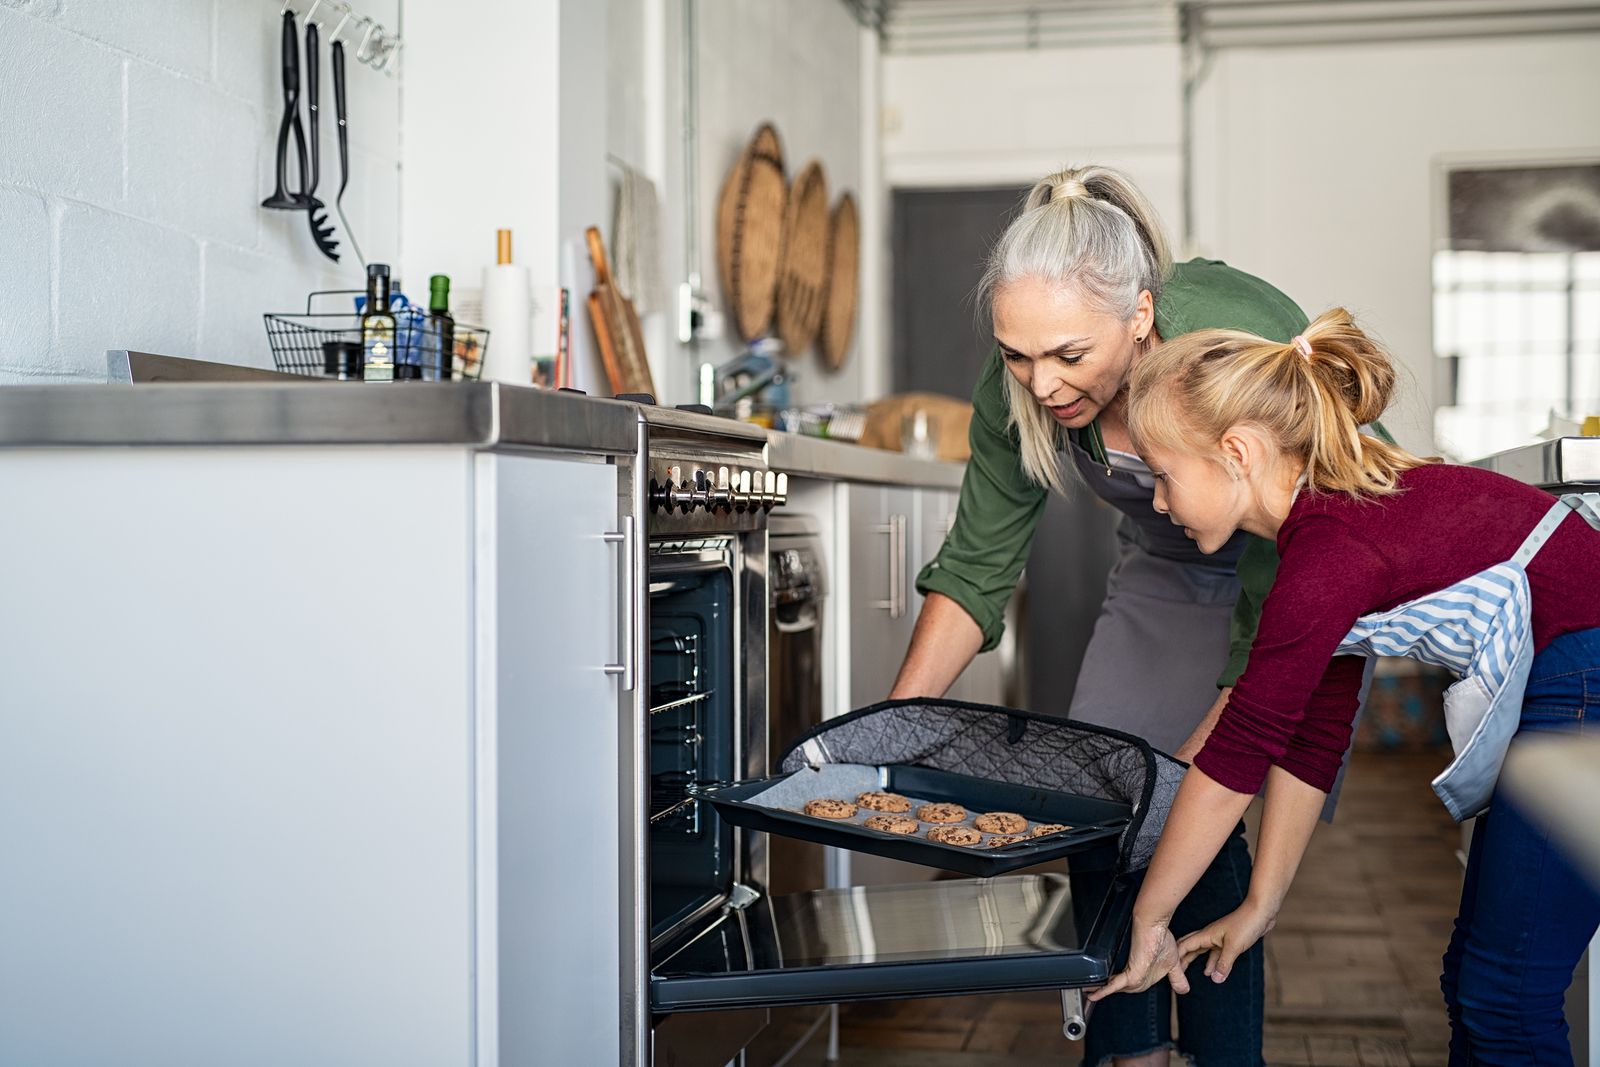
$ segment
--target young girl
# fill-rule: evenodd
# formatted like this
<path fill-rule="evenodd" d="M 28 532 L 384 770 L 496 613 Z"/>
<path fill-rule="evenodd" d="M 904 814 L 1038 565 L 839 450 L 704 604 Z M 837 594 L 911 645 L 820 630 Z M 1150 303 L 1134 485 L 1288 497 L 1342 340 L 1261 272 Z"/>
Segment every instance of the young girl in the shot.
<path fill-rule="evenodd" d="M 1564 990 L 1600 919 L 1600 899 L 1494 787 L 1506 746 L 1516 732 L 1594 729 L 1600 703 L 1600 497 L 1552 497 L 1488 471 L 1424 461 L 1356 430 L 1386 409 L 1396 379 L 1389 356 L 1341 310 L 1327 312 L 1286 345 L 1236 331 L 1209 330 L 1174 339 L 1149 353 L 1133 373 L 1128 419 L 1136 447 L 1158 478 L 1154 505 L 1205 552 L 1217 551 L 1240 529 L 1275 541 L 1282 561 L 1243 674 L 1181 787 L 1136 903 L 1129 966 L 1090 999 L 1144 988 L 1164 977 L 1187 992 L 1184 965 L 1204 954 L 1210 981 L 1225 982 L 1236 958 L 1271 929 L 1349 741 L 1363 656 L 1408 655 L 1449 667 L 1464 678 L 1446 697 L 1446 715 L 1457 756 L 1433 786 L 1457 819 L 1485 812 L 1474 833 L 1458 919 L 1444 961 L 1442 984 L 1452 1027 L 1450 1064 L 1571 1064 L 1563 1007 Z M 1244 906 L 1178 941 L 1169 927 L 1172 915 L 1264 783 L 1266 796 L 1255 867 Z"/>

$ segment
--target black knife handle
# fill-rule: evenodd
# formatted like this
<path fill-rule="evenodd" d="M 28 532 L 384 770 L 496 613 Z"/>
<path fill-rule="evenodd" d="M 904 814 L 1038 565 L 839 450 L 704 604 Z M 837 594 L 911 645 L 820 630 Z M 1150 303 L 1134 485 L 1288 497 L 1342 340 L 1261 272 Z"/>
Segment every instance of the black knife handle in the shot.
<path fill-rule="evenodd" d="M 286 9 L 282 18 L 282 46 L 281 50 L 282 80 L 286 106 L 297 104 L 300 85 L 299 79 L 298 40 L 294 24 L 295 12 Z"/>
<path fill-rule="evenodd" d="M 305 191 L 309 194 L 314 192 L 319 183 L 320 175 L 319 94 L 319 32 L 316 23 L 308 22 L 306 26 L 305 55 L 306 70 L 305 89 L 307 101 L 307 133 L 309 141 L 310 177 Z"/>
<path fill-rule="evenodd" d="M 349 175 L 346 93 L 345 86 L 345 51 L 342 41 L 335 40 L 331 47 L 331 56 L 336 113 L 337 134 L 341 172 L 339 191 L 341 195 L 348 183 Z"/>

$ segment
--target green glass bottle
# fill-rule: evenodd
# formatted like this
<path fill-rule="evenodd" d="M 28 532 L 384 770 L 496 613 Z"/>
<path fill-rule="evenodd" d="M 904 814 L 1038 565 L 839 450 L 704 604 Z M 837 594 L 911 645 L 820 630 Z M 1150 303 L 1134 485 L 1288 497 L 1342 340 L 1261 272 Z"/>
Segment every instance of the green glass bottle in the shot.
<path fill-rule="evenodd" d="M 423 360 L 423 374 L 426 379 L 433 380 L 450 381 L 454 379 L 454 320 L 449 311 L 449 277 L 441 274 L 430 276 L 429 319 L 427 329 L 427 345 Z"/>
<path fill-rule="evenodd" d="M 366 300 L 361 321 L 363 353 L 363 380 L 370 382 L 391 382 L 395 380 L 394 352 L 396 336 L 396 319 L 389 309 L 390 297 L 390 270 L 387 264 L 373 263 L 368 266 Z"/>

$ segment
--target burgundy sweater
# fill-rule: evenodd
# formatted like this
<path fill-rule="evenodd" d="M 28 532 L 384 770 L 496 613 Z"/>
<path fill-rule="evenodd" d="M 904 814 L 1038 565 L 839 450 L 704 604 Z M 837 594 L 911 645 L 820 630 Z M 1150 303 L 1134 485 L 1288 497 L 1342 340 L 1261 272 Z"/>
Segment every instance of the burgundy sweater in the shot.
<path fill-rule="evenodd" d="M 1300 492 L 1278 534 L 1279 572 L 1265 603 L 1247 667 L 1194 765 L 1227 788 L 1241 793 L 1257 793 L 1274 763 L 1321 791 L 1331 789 L 1350 739 L 1364 663 L 1361 657 L 1333 655 L 1357 618 L 1430 594 L 1510 558 L 1555 500 L 1550 495 L 1503 476 L 1476 468 L 1436 464 L 1405 472 L 1398 495 L 1357 502 L 1347 495 Z M 1535 651 L 1564 634 L 1600 626 L 1600 531 L 1570 514 L 1528 565 Z"/>

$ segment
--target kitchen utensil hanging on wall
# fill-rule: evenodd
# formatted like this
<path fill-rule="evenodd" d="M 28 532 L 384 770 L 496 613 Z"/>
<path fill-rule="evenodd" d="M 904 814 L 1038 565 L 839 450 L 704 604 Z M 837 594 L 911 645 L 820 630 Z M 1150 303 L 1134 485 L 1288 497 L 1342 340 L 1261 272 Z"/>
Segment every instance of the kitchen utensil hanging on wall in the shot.
<path fill-rule="evenodd" d="M 630 303 L 615 287 L 601 234 L 597 227 L 588 227 L 586 237 L 590 256 L 596 275 L 596 285 L 588 300 L 591 320 L 613 395 L 634 394 L 655 394 L 651 372 L 647 361 L 640 323 Z"/>
<path fill-rule="evenodd" d="M 350 171 L 350 161 L 348 139 L 348 114 L 346 94 L 345 51 L 344 45 L 335 35 L 330 48 L 334 90 L 340 171 L 340 182 L 334 205 L 343 231 L 360 263 L 365 269 L 366 261 L 342 207 L 342 201 L 349 183 Z"/>
<path fill-rule="evenodd" d="M 827 277 L 823 287 L 824 299 L 823 312 L 818 337 L 819 353 L 827 370 L 838 371 L 842 367 L 849 350 L 854 328 L 858 296 L 859 252 L 859 222 L 854 198 L 845 191 L 832 213 L 828 233 Z"/>
<path fill-rule="evenodd" d="M 821 164 L 814 159 L 803 168 L 790 188 L 786 207 L 777 286 L 777 332 L 789 353 L 797 355 L 809 348 L 816 337 L 823 311 L 824 285 L 826 280 L 829 224 L 826 180 Z"/>
<path fill-rule="evenodd" d="M 312 236 L 320 251 L 332 261 L 339 262 L 338 242 L 333 239 L 334 228 L 327 221 L 326 205 L 315 194 L 320 181 L 320 55 L 319 32 L 316 22 L 306 21 L 305 42 L 307 117 L 307 130 L 309 138 L 309 175 L 305 181 L 304 195 L 307 202 L 307 217 Z"/>
<path fill-rule="evenodd" d="M 776 131 L 771 124 L 762 124 L 729 173 L 720 194 L 717 222 L 717 255 L 719 270 L 736 330 L 742 340 L 751 341 L 765 334 L 772 320 L 775 305 L 784 211 L 788 196 L 781 145 Z"/>
<path fill-rule="evenodd" d="M 284 108 L 277 135 L 275 164 L 276 186 L 273 194 L 261 202 L 262 207 L 279 210 L 305 210 L 305 203 L 301 195 L 288 190 L 288 152 L 291 133 L 299 133 L 299 44 L 294 22 L 294 11 L 284 10 L 282 17 L 281 44 L 281 79 Z M 307 162 L 303 132 L 298 140 L 301 185 L 306 181 Z"/>

